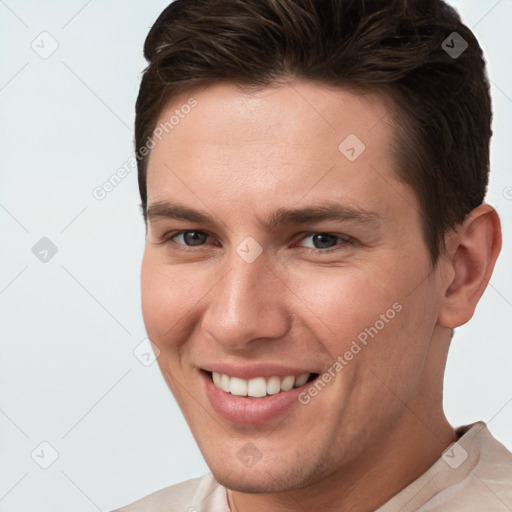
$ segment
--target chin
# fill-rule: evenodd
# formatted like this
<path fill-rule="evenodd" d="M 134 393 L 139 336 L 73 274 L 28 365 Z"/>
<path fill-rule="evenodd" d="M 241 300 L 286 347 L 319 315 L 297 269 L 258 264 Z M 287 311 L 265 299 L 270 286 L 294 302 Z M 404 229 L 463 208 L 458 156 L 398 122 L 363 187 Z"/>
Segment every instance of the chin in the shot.
<path fill-rule="evenodd" d="M 247 468 L 243 470 L 237 467 L 227 467 L 217 468 L 211 465 L 211 470 L 217 482 L 231 490 L 245 493 L 260 494 L 280 493 L 308 486 L 316 479 L 306 475 L 302 469 L 298 470 L 287 467 L 278 468 L 273 465 L 263 465 L 258 468 Z"/>

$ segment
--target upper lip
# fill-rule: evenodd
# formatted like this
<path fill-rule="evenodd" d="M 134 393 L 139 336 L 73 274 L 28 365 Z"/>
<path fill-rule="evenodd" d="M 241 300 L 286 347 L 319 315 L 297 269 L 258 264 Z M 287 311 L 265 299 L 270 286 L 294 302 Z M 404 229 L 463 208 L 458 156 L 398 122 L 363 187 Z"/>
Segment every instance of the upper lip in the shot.
<path fill-rule="evenodd" d="M 293 375 L 297 376 L 309 373 L 320 373 L 304 367 L 294 367 L 268 362 L 270 363 L 259 363 L 235 365 L 222 363 L 214 363 L 202 365 L 201 369 L 208 372 L 214 372 L 227 375 L 230 377 L 236 377 L 247 380 L 259 377 L 269 378 L 273 376 L 284 377 Z"/>

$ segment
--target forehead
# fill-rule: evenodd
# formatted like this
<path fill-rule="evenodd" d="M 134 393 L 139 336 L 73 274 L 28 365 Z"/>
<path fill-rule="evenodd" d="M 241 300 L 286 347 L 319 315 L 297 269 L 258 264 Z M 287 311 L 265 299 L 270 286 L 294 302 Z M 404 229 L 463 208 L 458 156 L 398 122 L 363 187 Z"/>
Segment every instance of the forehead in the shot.
<path fill-rule="evenodd" d="M 384 143 L 391 134 L 388 112 L 390 102 L 384 95 L 343 90 L 312 82 L 297 81 L 251 90 L 232 84 L 218 84 L 174 97 L 160 114 L 157 125 L 163 125 L 172 118 L 173 123 L 172 134 L 175 140 L 192 135 L 189 129 L 193 127 L 193 139 L 188 139 L 187 144 L 194 142 L 204 145 L 228 146 L 225 150 L 236 149 L 237 143 L 244 142 L 251 145 L 275 143 L 305 146 L 301 149 L 313 149 L 308 142 L 317 137 L 316 144 L 336 146 L 349 134 L 354 134 L 365 140 L 374 142 L 380 137 Z M 192 96 L 196 106 L 188 108 Z M 373 150 L 379 149 L 373 144 Z"/>
<path fill-rule="evenodd" d="M 161 134 L 149 156 L 147 184 L 149 203 L 187 194 L 196 201 L 200 190 L 215 202 L 237 198 L 249 204 L 285 202 L 291 203 L 307 195 L 312 199 L 337 192 L 351 202 L 362 204 L 372 195 L 376 198 L 385 194 L 383 183 L 395 180 L 391 150 L 394 130 L 389 120 L 389 100 L 378 94 L 363 94 L 302 81 L 298 81 L 249 91 L 232 84 L 219 84 L 176 96 L 162 112 L 156 126 L 161 129 Z"/>

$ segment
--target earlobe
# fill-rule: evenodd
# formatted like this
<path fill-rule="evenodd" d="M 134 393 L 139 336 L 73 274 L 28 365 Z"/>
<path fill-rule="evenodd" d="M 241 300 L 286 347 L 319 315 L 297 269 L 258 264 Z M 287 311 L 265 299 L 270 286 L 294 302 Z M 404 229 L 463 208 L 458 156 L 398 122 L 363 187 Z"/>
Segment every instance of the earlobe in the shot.
<path fill-rule="evenodd" d="M 443 326 L 452 329 L 466 323 L 473 315 L 477 304 L 487 286 L 492 274 L 502 244 L 500 220 L 496 210 L 489 205 L 482 204 L 471 212 L 465 220 L 450 237 L 447 247 L 444 264 L 448 266 L 450 278 L 443 284 L 444 290 L 439 313 L 438 323 Z"/>

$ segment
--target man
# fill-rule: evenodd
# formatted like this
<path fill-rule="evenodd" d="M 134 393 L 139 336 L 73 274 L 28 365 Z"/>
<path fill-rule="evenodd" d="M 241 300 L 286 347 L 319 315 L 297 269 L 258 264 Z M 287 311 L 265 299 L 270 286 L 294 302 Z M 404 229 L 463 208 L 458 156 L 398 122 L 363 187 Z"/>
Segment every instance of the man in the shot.
<path fill-rule="evenodd" d="M 149 63 L 142 80 L 136 108 L 136 143 L 141 199 L 148 233 L 142 271 L 143 314 L 148 335 L 157 350 L 160 369 L 181 408 L 212 474 L 164 489 L 120 510 L 126 511 L 276 512 L 315 511 L 504 511 L 512 509 L 512 455 L 492 436 L 483 422 L 453 429 L 442 410 L 443 373 L 453 329 L 469 321 L 488 282 L 501 246 L 500 222 L 496 211 L 484 202 L 488 176 L 491 109 L 483 55 L 475 38 L 450 7 L 438 0 L 178 0 L 165 9 L 147 36 L 144 51 Z"/>

